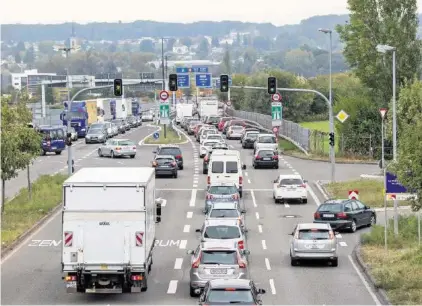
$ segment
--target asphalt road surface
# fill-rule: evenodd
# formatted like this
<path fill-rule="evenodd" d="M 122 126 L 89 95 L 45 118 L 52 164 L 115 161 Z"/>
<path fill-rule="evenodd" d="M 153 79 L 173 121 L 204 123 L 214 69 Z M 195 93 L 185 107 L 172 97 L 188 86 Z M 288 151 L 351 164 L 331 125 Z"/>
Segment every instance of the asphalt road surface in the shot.
<path fill-rule="evenodd" d="M 147 292 L 139 294 L 109 295 L 67 294 L 61 276 L 61 218 L 58 214 L 2 262 L 2 304 L 85 304 L 192 305 L 197 305 L 197 299 L 189 297 L 189 280 L 190 256 L 186 254 L 186 250 L 195 248 L 199 242 L 195 229 L 200 227 L 204 219 L 203 210 L 206 181 L 206 175 L 202 175 L 202 160 L 198 158 L 198 144 L 193 140 L 181 146 L 185 162 L 185 169 L 180 171 L 178 179 L 170 178 L 157 179 L 157 195 L 166 200 L 163 209 L 162 223 L 157 226 L 157 247 L 154 254 L 154 263 Z M 339 266 L 335 268 L 325 265 L 314 265 L 291 267 L 289 259 L 289 235 L 297 222 L 312 222 L 315 209 L 321 200 L 316 196 L 312 186 L 312 180 L 316 180 L 327 170 L 302 166 L 303 161 L 286 158 L 281 160 L 279 170 L 254 170 L 251 166 L 252 154 L 251 150 L 243 150 L 241 155 L 248 168 L 244 171 L 244 197 L 241 203 L 247 211 L 246 224 L 249 230 L 247 237 L 247 247 L 251 252 L 249 259 L 251 277 L 268 293 L 262 296 L 264 304 L 303 304 L 372 305 L 377 303 L 374 295 L 368 290 L 368 286 L 350 256 L 359 234 L 340 233 Z M 272 197 L 272 181 L 281 173 L 298 172 L 309 180 L 309 204 L 293 205 L 274 204 Z M 76 167 L 127 166 L 149 166 L 153 157 L 153 146 L 139 146 L 136 159 L 121 159 L 99 158 L 96 153 L 97 145 L 79 145 L 76 150 Z M 47 173 L 64 170 L 65 154 L 44 159 L 50 166 L 39 166 Z M 153 132 L 154 128 L 144 126 L 124 136 L 138 142 L 147 135 Z M 233 149 L 240 149 L 239 141 L 227 141 Z"/>

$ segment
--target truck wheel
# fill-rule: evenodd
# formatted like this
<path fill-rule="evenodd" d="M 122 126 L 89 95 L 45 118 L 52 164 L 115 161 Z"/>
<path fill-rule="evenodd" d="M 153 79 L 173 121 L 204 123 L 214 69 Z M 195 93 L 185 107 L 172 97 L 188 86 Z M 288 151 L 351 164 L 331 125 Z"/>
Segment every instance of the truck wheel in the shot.
<path fill-rule="evenodd" d="M 59 155 L 63 152 L 61 151 L 55 151 L 56 156 L 57 155 Z"/>
<path fill-rule="evenodd" d="M 142 287 L 141 288 L 141 292 L 146 292 L 148 290 L 147 277 L 145 277 L 145 280 Z"/>

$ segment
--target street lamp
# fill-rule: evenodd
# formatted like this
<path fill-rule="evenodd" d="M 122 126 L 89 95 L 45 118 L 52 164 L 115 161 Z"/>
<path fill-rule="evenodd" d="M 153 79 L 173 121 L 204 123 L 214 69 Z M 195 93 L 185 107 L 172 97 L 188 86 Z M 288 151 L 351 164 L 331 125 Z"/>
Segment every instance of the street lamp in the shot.
<path fill-rule="evenodd" d="M 334 134 L 334 117 L 333 112 L 332 89 L 332 36 L 332 31 L 331 29 L 319 28 L 318 31 L 323 33 L 325 34 L 329 34 L 330 47 L 329 50 L 329 114 L 330 132 L 333 136 Z M 331 181 L 335 183 L 335 145 L 331 146 L 330 145 L 330 150 L 331 170 Z"/>
<path fill-rule="evenodd" d="M 376 46 L 376 50 L 380 53 L 386 54 L 388 52 L 392 52 L 393 58 L 392 57 L 393 65 L 392 63 L 393 84 L 393 106 L 392 104 L 393 112 L 393 160 L 396 161 L 397 159 L 397 125 L 396 104 L 396 48 L 388 45 L 382 45 L 380 44 Z"/>

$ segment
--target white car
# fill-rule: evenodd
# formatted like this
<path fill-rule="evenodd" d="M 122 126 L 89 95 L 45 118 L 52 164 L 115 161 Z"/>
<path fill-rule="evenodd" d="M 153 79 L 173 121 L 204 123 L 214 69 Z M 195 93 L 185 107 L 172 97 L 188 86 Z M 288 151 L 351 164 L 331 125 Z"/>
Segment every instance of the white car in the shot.
<path fill-rule="evenodd" d="M 229 139 L 241 139 L 242 135 L 243 135 L 244 127 L 240 126 L 238 126 L 234 125 L 234 126 L 229 127 L 226 134 L 226 138 Z"/>
<path fill-rule="evenodd" d="M 200 158 L 203 158 L 208 152 L 212 151 L 213 146 L 216 146 L 214 145 L 221 142 L 218 140 L 206 140 L 208 141 L 204 141 L 200 146 L 199 155 Z"/>
<path fill-rule="evenodd" d="M 210 129 L 204 129 L 201 133 L 200 139 L 200 143 L 207 138 L 208 135 L 214 134 L 218 134 L 218 131 L 217 130 L 213 128 L 208 128 Z"/>
<path fill-rule="evenodd" d="M 299 201 L 302 203 L 307 203 L 308 199 L 307 192 L 307 188 L 306 181 L 299 175 L 291 174 L 286 175 L 279 175 L 277 179 L 273 181 L 273 198 L 275 203 L 286 202 L 294 200 Z"/>
<path fill-rule="evenodd" d="M 278 146 L 277 139 L 273 134 L 259 134 L 257 137 L 256 141 L 254 143 L 254 155 L 258 149 L 265 149 L 278 150 Z"/>
<path fill-rule="evenodd" d="M 148 113 L 144 113 L 142 116 L 142 121 L 153 121 L 153 117 L 154 117 L 152 112 L 146 112 Z"/>
<path fill-rule="evenodd" d="M 221 134 L 217 133 L 216 134 L 208 133 L 206 137 L 207 138 L 205 138 L 201 140 L 201 144 L 205 142 L 206 141 L 213 140 L 217 140 L 222 143 L 225 143 L 225 140 Z"/>

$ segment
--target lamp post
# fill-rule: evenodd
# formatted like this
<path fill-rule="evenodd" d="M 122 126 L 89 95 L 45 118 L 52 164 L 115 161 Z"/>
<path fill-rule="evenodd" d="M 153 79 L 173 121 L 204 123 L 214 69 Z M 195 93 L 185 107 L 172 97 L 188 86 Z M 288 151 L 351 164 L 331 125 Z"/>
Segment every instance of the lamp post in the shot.
<path fill-rule="evenodd" d="M 329 42 L 330 46 L 329 51 L 329 118 L 330 132 L 334 135 L 334 116 L 333 112 L 332 89 L 332 36 L 332 31 L 331 29 L 320 28 L 318 31 L 329 35 Z M 330 147 L 330 151 L 331 171 L 331 182 L 335 182 L 335 145 L 331 146 Z"/>
<path fill-rule="evenodd" d="M 393 121 L 393 160 L 397 162 L 397 124 L 396 103 L 396 48 L 388 45 L 376 45 L 376 50 L 381 53 L 385 54 L 388 52 L 392 52 L 392 59 L 393 63 L 392 63 L 393 85 L 392 83 L 393 89 L 393 101 L 392 103 L 393 113 L 392 117 Z"/>

